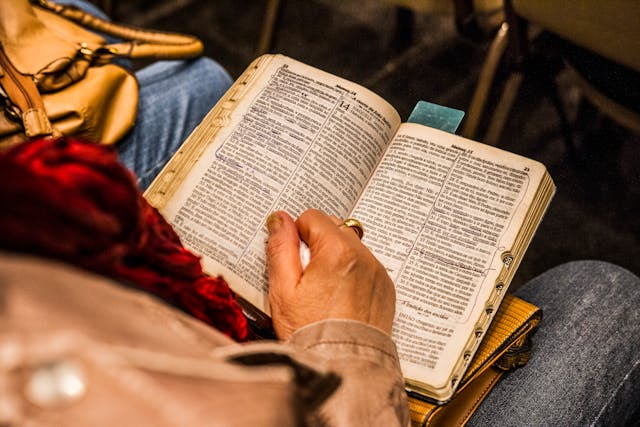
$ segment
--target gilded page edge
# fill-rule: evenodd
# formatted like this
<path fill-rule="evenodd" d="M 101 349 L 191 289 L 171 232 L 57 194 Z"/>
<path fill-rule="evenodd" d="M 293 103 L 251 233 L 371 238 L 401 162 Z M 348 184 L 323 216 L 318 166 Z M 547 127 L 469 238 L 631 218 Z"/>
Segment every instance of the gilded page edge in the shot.
<path fill-rule="evenodd" d="M 231 116 L 237 106 L 240 99 L 250 90 L 251 84 L 261 72 L 271 61 L 275 55 L 266 54 L 254 60 L 203 119 L 165 166 L 144 193 L 144 196 L 150 204 L 160 211 L 166 206 L 191 170 L 201 157 L 208 146 L 214 142 L 219 131 L 231 123 Z"/>

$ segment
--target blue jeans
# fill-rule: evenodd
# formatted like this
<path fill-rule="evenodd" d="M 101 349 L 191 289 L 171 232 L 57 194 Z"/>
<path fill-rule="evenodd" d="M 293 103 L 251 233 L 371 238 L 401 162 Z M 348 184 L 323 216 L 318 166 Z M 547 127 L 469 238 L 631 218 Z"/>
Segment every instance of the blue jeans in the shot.
<path fill-rule="evenodd" d="M 607 263 L 595 261 L 582 261 L 565 264 L 548 271 L 524 285 L 515 294 L 543 309 L 543 320 L 533 339 L 532 357 L 526 365 L 506 375 L 496 386 L 471 420 L 470 425 L 521 426 L 613 426 L 636 425 L 640 419 L 640 279 L 622 268 Z"/>
<path fill-rule="evenodd" d="M 220 65 L 208 58 L 201 58 L 193 61 L 163 61 L 152 64 L 136 73 L 140 88 L 139 108 L 135 127 L 125 139 L 117 144 L 117 148 L 121 161 L 136 173 L 140 187 L 145 189 L 196 126 L 233 82 L 227 73 Z"/>

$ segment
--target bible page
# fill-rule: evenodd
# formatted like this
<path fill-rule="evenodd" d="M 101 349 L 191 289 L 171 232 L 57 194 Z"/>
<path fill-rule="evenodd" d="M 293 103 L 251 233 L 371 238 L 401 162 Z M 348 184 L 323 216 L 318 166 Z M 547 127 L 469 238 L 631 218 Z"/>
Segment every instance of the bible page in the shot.
<path fill-rule="evenodd" d="M 232 89 L 245 91 L 238 99 L 223 98 L 222 103 L 238 102 L 226 119 L 228 125 L 216 130 L 215 140 L 207 140 L 210 124 L 206 118 L 185 144 L 196 138 L 209 144 L 161 211 L 176 230 L 186 247 L 203 256 L 203 266 L 208 275 L 222 274 L 238 294 L 265 313 L 269 314 L 265 251 L 267 234 L 264 224 L 267 216 L 275 210 L 285 210 L 295 218 L 306 209 L 316 208 L 342 218 L 350 211 L 400 123 L 399 115 L 387 102 L 365 88 L 280 55 L 274 55 L 262 60 L 263 69 L 248 81 L 237 82 Z"/>
<path fill-rule="evenodd" d="M 447 133 L 416 124 L 402 124 L 351 215 L 361 221 L 365 228 L 364 242 L 385 266 L 396 286 L 397 304 L 393 334 L 400 356 L 405 377 L 441 388 L 448 388 L 452 374 L 468 346 L 504 265 L 501 255 L 509 250 L 532 202 L 538 185 L 545 171 L 544 166 L 532 160 Z"/>

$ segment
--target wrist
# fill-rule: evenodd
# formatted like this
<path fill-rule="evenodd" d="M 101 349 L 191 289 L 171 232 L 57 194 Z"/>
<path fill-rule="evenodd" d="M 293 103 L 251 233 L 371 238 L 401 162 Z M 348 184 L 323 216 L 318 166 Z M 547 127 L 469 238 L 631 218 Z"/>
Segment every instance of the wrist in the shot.
<path fill-rule="evenodd" d="M 323 320 L 309 324 L 295 331 L 288 340 L 294 346 L 322 356 L 327 359 L 354 358 L 367 360 L 384 366 L 389 369 L 400 372 L 400 366 L 395 344 L 386 332 L 374 326 L 357 320 L 333 318 Z"/>

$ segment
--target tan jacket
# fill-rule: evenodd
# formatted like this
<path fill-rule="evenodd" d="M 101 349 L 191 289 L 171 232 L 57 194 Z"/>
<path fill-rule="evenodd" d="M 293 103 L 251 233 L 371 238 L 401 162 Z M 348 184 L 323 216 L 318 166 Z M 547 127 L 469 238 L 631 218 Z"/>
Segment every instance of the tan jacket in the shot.
<path fill-rule="evenodd" d="M 292 425 L 329 426 L 409 426 L 408 408 L 395 346 L 386 334 L 362 323 L 344 320 L 329 320 L 310 325 L 296 332 L 289 342 L 259 342 L 238 345 L 218 332 L 148 295 L 94 275 L 52 262 L 0 253 L 0 425 L 33 426 L 288 426 Z"/>

